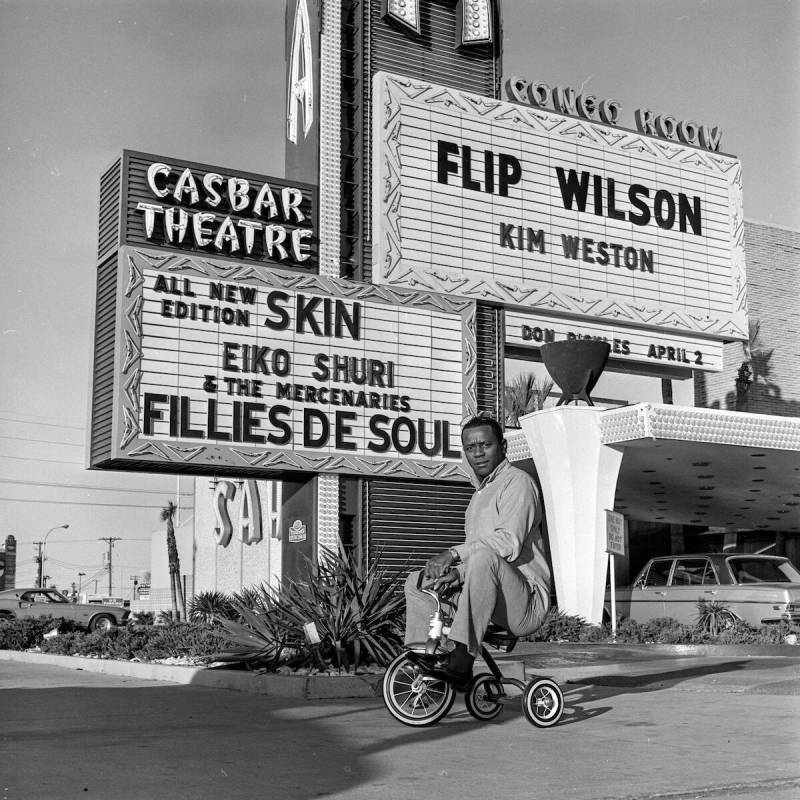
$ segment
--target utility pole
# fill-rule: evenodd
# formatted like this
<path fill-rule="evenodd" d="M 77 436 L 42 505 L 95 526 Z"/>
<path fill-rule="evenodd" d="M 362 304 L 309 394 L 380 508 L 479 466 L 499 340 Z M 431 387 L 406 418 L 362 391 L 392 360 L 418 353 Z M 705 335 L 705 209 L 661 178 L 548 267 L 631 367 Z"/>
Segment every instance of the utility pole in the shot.
<path fill-rule="evenodd" d="M 99 540 L 108 542 L 108 596 L 112 597 L 112 558 L 114 542 L 119 541 L 122 537 L 100 537 Z"/>
<path fill-rule="evenodd" d="M 39 549 L 35 558 L 37 564 L 37 584 L 38 588 L 44 588 L 43 575 L 43 563 L 45 559 L 44 550 L 49 535 L 56 530 L 70 528 L 69 524 L 63 524 L 53 527 L 48 530 L 42 541 L 32 543 Z M 51 576 L 47 576 L 48 580 Z"/>
<path fill-rule="evenodd" d="M 33 542 L 34 547 L 38 548 L 37 553 L 34 559 L 37 564 L 37 588 L 42 588 L 43 584 L 42 582 L 43 576 L 43 563 L 42 552 L 43 544 L 42 540 L 37 542 Z"/>

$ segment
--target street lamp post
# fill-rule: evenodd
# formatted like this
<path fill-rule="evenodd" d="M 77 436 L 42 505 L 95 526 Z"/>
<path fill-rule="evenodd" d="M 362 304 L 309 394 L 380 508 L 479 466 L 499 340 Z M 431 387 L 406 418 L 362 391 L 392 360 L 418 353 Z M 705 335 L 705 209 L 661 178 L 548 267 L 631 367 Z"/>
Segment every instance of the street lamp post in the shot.
<path fill-rule="evenodd" d="M 48 536 L 54 531 L 60 529 L 68 529 L 70 524 L 63 524 L 54 527 L 48 530 L 40 544 L 40 547 L 38 561 L 38 588 L 43 588 L 43 565 L 45 558 L 45 549 Z"/>

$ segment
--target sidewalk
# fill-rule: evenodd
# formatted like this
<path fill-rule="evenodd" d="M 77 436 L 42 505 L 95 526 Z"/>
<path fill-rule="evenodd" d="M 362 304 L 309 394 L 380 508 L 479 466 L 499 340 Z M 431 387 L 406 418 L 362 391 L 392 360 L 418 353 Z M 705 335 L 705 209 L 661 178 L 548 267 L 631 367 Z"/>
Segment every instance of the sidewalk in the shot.
<path fill-rule="evenodd" d="M 550 677 L 566 688 L 568 684 L 613 686 L 623 690 L 642 691 L 668 687 L 679 681 L 687 688 L 709 691 L 785 694 L 800 695 L 800 647 L 783 646 L 761 647 L 742 646 L 628 645 L 556 643 L 519 643 L 512 653 L 495 655 L 507 676 L 529 679 L 536 675 Z M 45 664 L 66 668 L 176 683 L 213 687 L 300 700 L 363 698 L 380 696 L 382 674 L 338 675 L 288 675 L 248 672 L 239 670 L 140 663 L 0 650 L 0 660 Z M 478 663 L 476 673 L 484 670 Z"/>

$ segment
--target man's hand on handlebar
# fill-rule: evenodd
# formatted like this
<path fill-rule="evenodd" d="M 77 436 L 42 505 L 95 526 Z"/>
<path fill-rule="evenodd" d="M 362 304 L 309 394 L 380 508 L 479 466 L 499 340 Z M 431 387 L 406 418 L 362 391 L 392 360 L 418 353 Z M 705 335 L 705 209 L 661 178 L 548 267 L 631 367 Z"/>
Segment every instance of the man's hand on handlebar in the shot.
<path fill-rule="evenodd" d="M 451 569 L 433 581 L 431 588 L 437 592 L 441 592 L 443 589 L 454 588 L 460 583 L 460 575 L 456 569 Z"/>
<path fill-rule="evenodd" d="M 437 579 L 447 572 L 453 564 L 455 560 L 452 552 L 448 549 L 442 551 L 428 560 L 425 565 L 424 570 L 424 576 L 428 579 Z"/>

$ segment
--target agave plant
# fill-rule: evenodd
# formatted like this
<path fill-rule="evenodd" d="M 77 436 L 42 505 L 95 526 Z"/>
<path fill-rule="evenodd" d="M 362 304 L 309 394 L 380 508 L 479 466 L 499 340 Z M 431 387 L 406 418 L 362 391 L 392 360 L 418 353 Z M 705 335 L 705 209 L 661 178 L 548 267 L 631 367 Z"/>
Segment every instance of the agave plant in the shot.
<path fill-rule="evenodd" d="M 701 599 L 697 602 L 698 616 L 696 627 L 702 633 L 706 633 L 712 636 L 716 636 L 723 631 L 733 628 L 740 622 L 740 618 L 723 603 L 719 601 L 709 601 Z"/>
<path fill-rule="evenodd" d="M 217 618 L 235 647 L 220 655 L 221 659 L 244 661 L 251 665 L 266 663 L 274 666 L 283 655 L 290 655 L 292 664 L 316 664 L 320 666 L 327 661 L 340 668 L 357 667 L 366 661 L 386 666 L 399 651 L 402 642 L 404 599 L 398 578 L 381 570 L 378 557 L 368 566 L 340 546 L 338 552 L 324 549 L 317 564 L 307 561 L 305 578 L 285 581 L 279 589 L 264 585 L 233 598 L 232 603 L 240 619 L 236 621 Z M 312 623 L 320 641 L 316 643 L 307 633 Z"/>
<path fill-rule="evenodd" d="M 191 598 L 188 609 L 188 619 L 193 622 L 201 621 L 208 623 L 213 622 L 215 618 L 222 617 L 231 618 L 236 613 L 231 603 L 231 598 L 223 592 L 217 591 L 206 591 L 198 593 Z"/>

